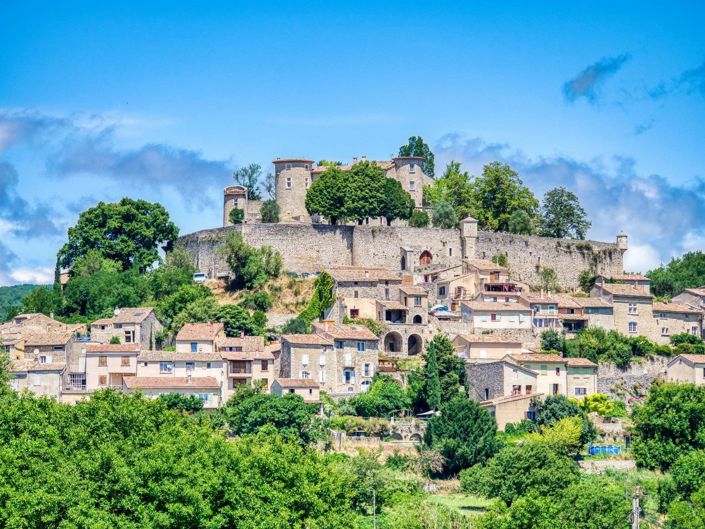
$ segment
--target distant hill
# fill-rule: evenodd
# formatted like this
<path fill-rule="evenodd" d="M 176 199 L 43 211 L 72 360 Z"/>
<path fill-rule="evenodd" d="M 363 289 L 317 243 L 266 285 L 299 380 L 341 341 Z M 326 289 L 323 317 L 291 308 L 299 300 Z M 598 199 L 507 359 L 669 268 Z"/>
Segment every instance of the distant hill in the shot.
<path fill-rule="evenodd" d="M 20 305 L 21 301 L 24 297 L 35 289 L 42 285 L 38 285 L 24 284 L 25 285 L 4 286 L 0 288 L 0 322 L 7 320 L 6 314 L 7 310 L 13 306 Z"/>

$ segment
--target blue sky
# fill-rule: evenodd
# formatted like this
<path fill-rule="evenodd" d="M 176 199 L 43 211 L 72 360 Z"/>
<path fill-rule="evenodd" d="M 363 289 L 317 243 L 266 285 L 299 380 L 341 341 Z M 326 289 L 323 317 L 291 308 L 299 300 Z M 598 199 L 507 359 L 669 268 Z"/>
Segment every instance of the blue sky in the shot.
<path fill-rule="evenodd" d="M 437 153 L 438 173 L 453 158 L 475 175 L 485 162 L 498 159 L 512 164 L 538 196 L 554 185 L 566 185 L 578 194 L 594 221 L 589 237 L 610 240 L 622 228 L 630 235 L 627 269 L 644 271 L 683 252 L 705 248 L 705 148 L 705 31 L 705 5 L 692 2 L 593 2 L 589 3 L 463 2 L 41 2 L 5 0 L 0 9 L 0 284 L 50 279 L 54 255 L 80 211 L 100 201 L 129 196 L 164 202 L 183 233 L 219 225 L 222 190 L 236 166 L 257 161 L 267 170 L 276 155 L 346 160 L 362 155 L 382 160 L 394 152 L 411 135 L 422 135 Z"/>

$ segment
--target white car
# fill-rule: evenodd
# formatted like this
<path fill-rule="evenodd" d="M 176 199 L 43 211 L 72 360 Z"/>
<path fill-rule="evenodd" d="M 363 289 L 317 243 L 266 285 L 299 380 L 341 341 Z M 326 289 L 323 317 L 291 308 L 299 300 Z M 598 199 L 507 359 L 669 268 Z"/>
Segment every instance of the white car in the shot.
<path fill-rule="evenodd" d="M 198 272 L 200 273 L 194 273 L 192 277 L 194 282 L 199 284 L 203 284 L 206 280 L 207 278 L 207 274 Z"/>

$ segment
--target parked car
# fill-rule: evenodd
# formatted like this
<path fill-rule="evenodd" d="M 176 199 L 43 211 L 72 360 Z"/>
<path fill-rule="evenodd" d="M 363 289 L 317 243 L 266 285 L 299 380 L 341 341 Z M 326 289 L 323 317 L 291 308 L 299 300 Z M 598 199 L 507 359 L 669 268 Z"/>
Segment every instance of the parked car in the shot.
<path fill-rule="evenodd" d="M 207 274 L 198 272 L 200 273 L 194 273 L 193 276 L 193 281 L 196 283 L 201 284 L 205 282 L 207 278 Z"/>

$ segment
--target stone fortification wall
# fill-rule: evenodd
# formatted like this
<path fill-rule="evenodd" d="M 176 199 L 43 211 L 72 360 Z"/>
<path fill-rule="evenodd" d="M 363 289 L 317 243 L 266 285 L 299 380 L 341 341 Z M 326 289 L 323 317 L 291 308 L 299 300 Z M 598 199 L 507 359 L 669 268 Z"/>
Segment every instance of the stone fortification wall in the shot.
<path fill-rule="evenodd" d="M 618 249 L 617 244 L 592 241 L 580 241 L 531 236 L 523 236 L 502 232 L 491 232 L 479 231 L 476 246 L 476 258 L 489 259 L 500 253 L 506 253 L 512 279 L 535 286 L 540 284 L 539 271 L 544 267 L 553 268 L 557 273 L 561 288 L 570 289 L 578 286 L 578 277 L 583 270 L 590 270 L 595 274 L 615 275 L 623 273 L 623 250 Z"/>
<path fill-rule="evenodd" d="M 611 363 L 600 363 L 598 368 L 597 385 L 597 392 L 608 395 L 611 397 L 623 399 L 630 396 L 646 394 L 654 380 L 658 378 L 666 379 L 666 366 L 671 358 L 656 356 L 652 358 L 646 358 L 640 362 L 633 362 L 629 367 L 622 369 Z"/>
<path fill-rule="evenodd" d="M 429 252 L 434 266 L 452 266 L 461 264 L 464 251 L 469 251 L 469 257 L 481 258 L 488 259 L 499 253 L 507 253 L 512 278 L 533 285 L 539 285 L 539 271 L 543 266 L 556 270 L 561 288 L 569 289 L 577 287 L 579 273 L 586 269 L 609 275 L 623 272 L 623 252 L 614 244 L 589 241 L 574 241 L 536 237 L 527 237 L 504 233 L 479 232 L 477 240 L 461 236 L 461 231 L 426 228 L 375 226 L 335 226 L 303 223 L 259 224 L 255 223 L 201 231 L 180 237 L 176 244 L 189 251 L 197 268 L 212 277 L 227 271 L 224 261 L 217 253 L 216 249 L 231 230 L 239 230 L 247 242 L 254 246 L 270 246 L 282 254 L 285 269 L 296 273 L 315 272 L 338 265 L 352 265 L 389 268 L 399 270 L 418 271 L 422 253 Z"/>

